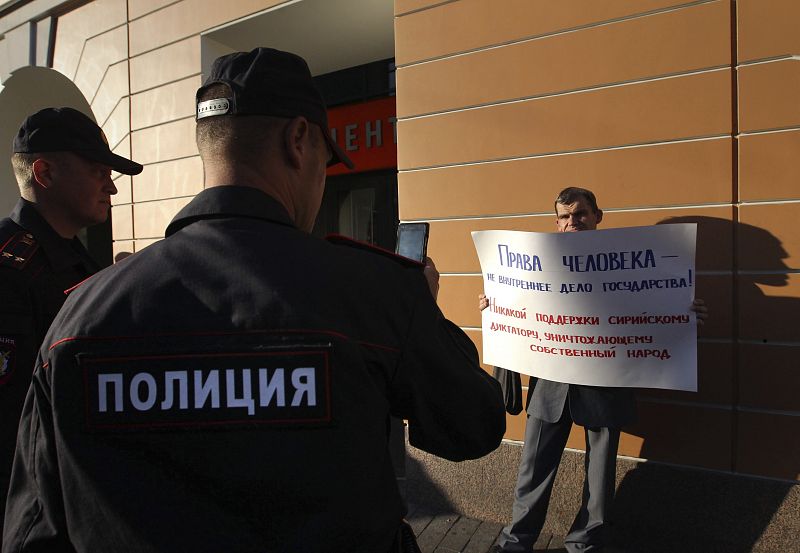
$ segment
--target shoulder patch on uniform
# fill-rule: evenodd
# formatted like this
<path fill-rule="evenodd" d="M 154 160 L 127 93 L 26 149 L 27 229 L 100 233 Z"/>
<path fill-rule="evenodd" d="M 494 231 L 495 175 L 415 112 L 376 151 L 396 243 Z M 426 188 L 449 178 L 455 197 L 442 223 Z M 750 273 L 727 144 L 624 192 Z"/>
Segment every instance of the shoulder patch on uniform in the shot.
<path fill-rule="evenodd" d="M 16 233 L 0 248 L 0 266 L 12 267 L 18 269 L 23 269 L 34 255 L 39 247 L 38 243 L 32 234 L 24 230 Z"/>
<path fill-rule="evenodd" d="M 329 242 L 335 245 L 339 245 L 346 246 L 380 255 L 390 259 L 406 267 L 417 267 L 421 268 L 425 265 L 418 262 L 377 246 L 341 235 L 335 234 L 329 234 L 324 238 Z"/>
<path fill-rule="evenodd" d="M 16 343 L 14 338 L 6 336 L 0 336 L 0 386 L 11 378 L 15 366 L 16 356 Z"/>

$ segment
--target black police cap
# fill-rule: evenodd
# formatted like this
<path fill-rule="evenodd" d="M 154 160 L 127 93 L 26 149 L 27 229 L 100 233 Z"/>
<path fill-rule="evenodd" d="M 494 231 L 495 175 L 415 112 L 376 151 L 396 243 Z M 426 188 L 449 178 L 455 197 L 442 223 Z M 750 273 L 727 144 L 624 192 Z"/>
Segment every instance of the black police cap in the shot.
<path fill-rule="evenodd" d="M 333 154 L 330 165 L 340 162 L 353 169 L 353 163 L 332 138 L 329 129 L 325 103 L 313 80 L 309 69 L 304 59 L 294 54 L 270 48 L 259 47 L 249 52 L 237 52 L 217 58 L 213 63 L 209 76 L 198 90 L 196 96 L 197 106 L 196 119 L 222 115 L 260 115 L 290 118 L 301 116 L 320 127 Z M 215 84 L 225 84 L 229 90 L 229 96 L 200 101 L 201 96 L 208 87 Z"/>
<path fill-rule="evenodd" d="M 117 172 L 129 175 L 136 175 L 142 172 L 143 166 L 131 160 L 113 153 L 101 128 L 87 116 L 80 111 L 67 107 L 45 108 L 26 118 L 14 139 L 12 151 L 16 153 L 36 153 L 69 151 L 87 159 L 107 165 Z"/>

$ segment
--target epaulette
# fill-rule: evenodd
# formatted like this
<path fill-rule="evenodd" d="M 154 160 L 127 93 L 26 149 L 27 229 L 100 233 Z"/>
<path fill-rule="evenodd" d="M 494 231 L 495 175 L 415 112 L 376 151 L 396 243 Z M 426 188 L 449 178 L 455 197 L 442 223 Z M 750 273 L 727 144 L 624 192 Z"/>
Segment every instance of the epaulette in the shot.
<path fill-rule="evenodd" d="M 424 268 L 424 264 L 397 254 L 385 249 L 366 242 L 359 241 L 339 234 L 329 234 L 324 238 L 329 242 L 336 245 L 346 246 L 379 255 L 392 260 L 406 267 L 413 267 Z"/>
<path fill-rule="evenodd" d="M 24 268 L 38 249 L 38 243 L 32 234 L 23 230 L 14 234 L 0 249 L 0 266 L 11 267 L 20 270 Z"/>

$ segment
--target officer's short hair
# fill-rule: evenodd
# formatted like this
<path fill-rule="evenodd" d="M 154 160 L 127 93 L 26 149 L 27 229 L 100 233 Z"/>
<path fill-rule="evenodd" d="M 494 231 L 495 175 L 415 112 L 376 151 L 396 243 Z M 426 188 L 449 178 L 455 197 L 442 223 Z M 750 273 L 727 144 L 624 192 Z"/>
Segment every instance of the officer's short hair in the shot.
<path fill-rule="evenodd" d="M 66 152 L 54 151 L 55 152 L 32 153 L 13 153 L 11 157 L 11 163 L 20 191 L 25 198 L 30 199 L 26 194 L 34 188 L 35 182 L 33 171 L 33 164 L 38 159 L 44 159 L 52 164 L 58 164 L 63 167 L 68 166 L 72 161 L 70 156 L 81 157 L 70 152 Z"/>
<path fill-rule="evenodd" d="M 198 119 L 196 127 L 196 140 L 201 157 L 208 158 L 230 159 L 245 163 L 256 161 L 263 155 L 264 142 L 274 142 L 277 147 L 281 132 L 288 120 L 279 117 L 255 115 L 241 116 L 227 115 Z M 228 89 L 224 84 L 217 84 L 207 88 L 197 100 L 201 101 L 216 98 Z"/>
<path fill-rule="evenodd" d="M 594 213 L 598 213 L 600 211 L 594 193 L 587 189 L 576 187 L 567 187 L 560 192 L 554 203 L 554 209 L 557 214 L 557 204 L 569 205 L 574 203 L 580 199 L 584 199 L 592 209 Z"/>
<path fill-rule="evenodd" d="M 40 155 L 36 154 L 16 153 L 12 153 L 11 160 L 12 168 L 20 190 L 30 189 L 33 184 L 33 163 Z"/>
<path fill-rule="evenodd" d="M 33 170 L 33 165 L 36 160 L 43 158 L 52 163 L 65 163 L 65 157 L 64 152 L 47 152 L 43 153 L 13 153 L 11 157 L 12 168 L 19 187 L 21 192 L 25 192 L 30 190 L 34 187 L 35 181 Z"/>

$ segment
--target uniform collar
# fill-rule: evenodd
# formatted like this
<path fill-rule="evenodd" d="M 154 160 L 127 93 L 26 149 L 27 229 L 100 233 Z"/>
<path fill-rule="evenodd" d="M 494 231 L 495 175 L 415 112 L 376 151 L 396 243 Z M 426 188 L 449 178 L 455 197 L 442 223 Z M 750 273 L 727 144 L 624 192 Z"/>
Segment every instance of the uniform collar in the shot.
<path fill-rule="evenodd" d="M 77 237 L 70 240 L 60 236 L 40 214 L 33 203 L 22 198 L 21 197 L 8 217 L 34 236 L 41 250 L 45 255 L 53 270 L 57 271 L 80 264 L 84 265 L 87 269 L 96 270 L 96 266 Z"/>
<path fill-rule="evenodd" d="M 276 200 L 263 191 L 252 187 L 244 186 L 223 185 L 209 188 L 202 191 L 178 213 L 166 229 L 165 236 L 169 236 L 196 221 L 206 219 L 234 217 L 256 218 L 288 226 L 295 226 L 284 207 Z"/>

